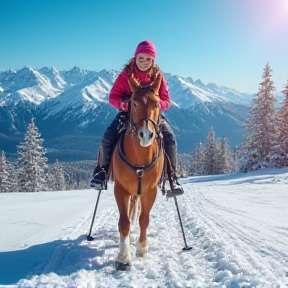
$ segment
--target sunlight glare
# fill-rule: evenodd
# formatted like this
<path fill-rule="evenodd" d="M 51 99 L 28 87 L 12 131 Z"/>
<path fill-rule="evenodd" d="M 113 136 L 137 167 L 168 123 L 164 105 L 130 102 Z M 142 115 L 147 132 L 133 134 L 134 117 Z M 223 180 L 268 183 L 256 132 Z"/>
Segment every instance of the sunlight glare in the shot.
<path fill-rule="evenodd" d="M 284 5 L 283 5 L 286 12 L 288 12 L 288 0 L 284 0 Z"/>

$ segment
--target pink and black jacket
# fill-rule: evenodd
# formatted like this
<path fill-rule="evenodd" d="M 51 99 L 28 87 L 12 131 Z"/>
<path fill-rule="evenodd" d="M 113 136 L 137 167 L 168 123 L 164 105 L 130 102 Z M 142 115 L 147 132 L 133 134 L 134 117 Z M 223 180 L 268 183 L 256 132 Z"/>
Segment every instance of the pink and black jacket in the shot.
<path fill-rule="evenodd" d="M 132 93 L 128 83 L 129 71 L 133 71 L 134 76 L 138 81 L 140 83 L 151 84 L 154 80 L 155 75 L 149 75 L 152 73 L 148 73 L 151 71 L 152 67 L 147 71 L 140 71 L 137 67 L 133 60 L 128 64 L 126 65 L 122 72 L 118 75 L 112 88 L 109 95 L 109 103 L 116 108 L 121 111 L 127 111 L 129 105 L 123 105 L 123 100 L 128 97 L 130 97 Z M 162 78 L 162 82 L 159 91 L 160 102 L 161 110 L 165 110 L 169 108 L 170 104 L 169 89 L 167 84 L 164 78 Z"/>

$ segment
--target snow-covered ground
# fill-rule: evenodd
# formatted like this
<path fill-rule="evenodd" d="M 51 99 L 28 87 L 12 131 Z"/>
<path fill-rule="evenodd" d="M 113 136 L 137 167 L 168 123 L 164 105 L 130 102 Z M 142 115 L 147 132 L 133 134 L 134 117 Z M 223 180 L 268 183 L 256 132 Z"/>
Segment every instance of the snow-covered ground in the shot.
<path fill-rule="evenodd" d="M 148 229 L 149 245 L 150 251 L 144 260 L 135 258 L 130 272 L 115 272 L 114 259 L 117 253 L 118 234 L 117 229 L 118 213 L 113 193 L 113 185 L 109 184 L 109 190 L 102 192 L 92 234 L 96 239 L 91 242 L 86 241 L 98 192 L 93 190 L 31 193 L 16 193 L 0 194 L 0 287 L 35 287 L 39 288 L 62 287 L 104 288 L 125 287 L 146 288 L 150 287 L 239 288 L 253 288 L 288 287 L 288 169 L 265 170 L 244 174 L 198 177 L 182 179 L 185 194 L 177 198 L 186 235 L 187 244 L 194 248 L 188 252 L 183 252 L 184 242 L 173 198 L 167 201 L 160 191 L 152 211 L 150 225 Z"/>

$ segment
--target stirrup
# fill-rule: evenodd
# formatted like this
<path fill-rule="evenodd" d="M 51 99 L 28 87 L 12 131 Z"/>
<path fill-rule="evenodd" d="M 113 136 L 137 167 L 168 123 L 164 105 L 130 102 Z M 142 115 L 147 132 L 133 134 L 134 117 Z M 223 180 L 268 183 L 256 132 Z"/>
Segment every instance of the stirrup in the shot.
<path fill-rule="evenodd" d="M 171 190 L 167 190 L 166 193 L 166 197 L 168 198 L 180 196 L 184 194 L 184 191 L 182 187 L 181 189 Z"/>
<path fill-rule="evenodd" d="M 171 189 L 172 190 L 167 190 L 166 195 L 167 198 L 178 196 L 182 195 L 184 192 L 184 191 L 180 184 L 178 183 L 177 178 L 174 178 L 172 181 L 172 185 L 170 185 Z"/>

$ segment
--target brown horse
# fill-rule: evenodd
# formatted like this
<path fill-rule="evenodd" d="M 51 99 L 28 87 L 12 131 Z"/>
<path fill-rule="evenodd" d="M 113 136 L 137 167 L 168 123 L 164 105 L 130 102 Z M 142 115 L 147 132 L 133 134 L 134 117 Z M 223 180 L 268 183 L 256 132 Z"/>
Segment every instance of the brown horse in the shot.
<path fill-rule="evenodd" d="M 118 225 L 120 234 L 119 253 L 115 261 L 116 270 L 129 270 L 131 266 L 131 256 L 129 248 L 130 244 L 130 225 L 132 221 L 133 211 L 135 216 L 135 205 L 140 206 L 140 211 L 138 216 L 140 229 L 140 233 L 139 238 L 136 243 L 137 254 L 142 257 L 148 252 L 147 237 L 146 231 L 149 224 L 149 215 L 156 198 L 157 188 L 161 175 L 163 169 L 164 159 L 159 128 L 160 114 L 160 101 L 158 93 L 162 79 L 161 73 L 158 73 L 155 81 L 148 86 L 143 87 L 139 83 L 133 76 L 129 77 L 129 83 L 132 93 L 130 101 L 129 126 L 126 132 L 118 142 L 114 151 L 112 161 L 112 168 L 115 185 L 114 190 L 115 197 L 120 215 Z"/>

